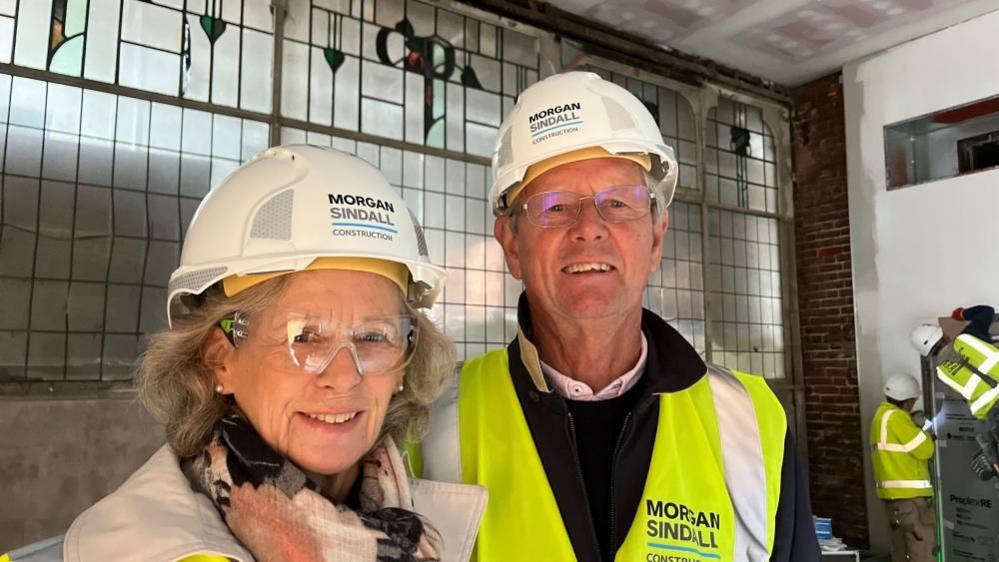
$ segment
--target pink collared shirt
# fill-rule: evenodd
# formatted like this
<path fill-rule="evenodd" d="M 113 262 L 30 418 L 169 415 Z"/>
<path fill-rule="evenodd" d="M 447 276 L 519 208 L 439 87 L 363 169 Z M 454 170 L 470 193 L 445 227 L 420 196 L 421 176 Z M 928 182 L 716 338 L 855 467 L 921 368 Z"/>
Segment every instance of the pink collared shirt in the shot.
<path fill-rule="evenodd" d="M 541 361 L 541 368 L 554 389 L 563 397 L 570 400 L 585 401 L 601 401 L 619 397 L 633 387 L 638 381 L 644 369 L 647 358 L 647 341 L 643 332 L 641 340 L 641 350 L 639 359 L 633 368 L 613 381 L 596 394 L 589 385 L 571 378 L 563 374 Z"/>

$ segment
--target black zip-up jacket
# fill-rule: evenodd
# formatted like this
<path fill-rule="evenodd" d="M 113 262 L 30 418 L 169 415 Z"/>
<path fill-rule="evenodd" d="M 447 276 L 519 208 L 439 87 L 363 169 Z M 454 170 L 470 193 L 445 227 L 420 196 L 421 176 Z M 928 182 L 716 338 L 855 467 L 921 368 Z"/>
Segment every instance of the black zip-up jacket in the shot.
<path fill-rule="evenodd" d="M 531 342 L 530 320 L 526 297 L 522 296 L 519 304 L 520 334 L 508 347 L 510 372 L 515 390 L 561 514 L 564 525 L 579 562 L 612 562 L 602 560 L 597 532 L 610 534 L 614 553 L 620 547 L 629 531 L 639 506 L 649 467 L 658 425 L 658 399 L 654 394 L 681 391 L 706 376 L 707 367 L 696 351 L 680 334 L 654 313 L 643 309 L 642 330 L 648 343 L 648 353 L 640 393 L 622 428 L 612 465 L 613 482 L 609 482 L 612 529 L 594 529 L 574 440 L 586 437 L 575 435 L 566 401 L 558 393 L 541 391 L 536 381 L 543 377 L 536 349 Z M 785 440 L 780 492 L 771 562 L 811 562 L 820 560 L 820 553 L 814 530 L 807 486 L 800 466 L 792 436 L 788 430 Z"/>

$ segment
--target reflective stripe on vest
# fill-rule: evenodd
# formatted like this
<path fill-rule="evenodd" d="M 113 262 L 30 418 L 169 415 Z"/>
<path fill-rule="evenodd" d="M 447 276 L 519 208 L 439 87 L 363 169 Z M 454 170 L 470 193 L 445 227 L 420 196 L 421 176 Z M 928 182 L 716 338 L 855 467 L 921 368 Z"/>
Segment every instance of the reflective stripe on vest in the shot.
<path fill-rule="evenodd" d="M 936 369 L 938 378 L 965 399 L 970 399 L 974 391 L 981 379 L 976 374 L 971 374 L 963 385 L 945 370 L 939 366 Z"/>
<path fill-rule="evenodd" d="M 985 419 L 990 411 L 999 401 L 999 348 L 986 341 L 981 340 L 969 334 L 962 334 L 957 337 L 953 348 L 964 361 L 952 374 L 938 367 L 938 377 L 968 401 L 973 415 L 980 419 Z M 961 386 L 961 380 L 965 375 L 967 378 Z"/>
<path fill-rule="evenodd" d="M 962 367 L 952 362 L 936 367 L 937 375 L 939 379 L 969 402 L 969 407 L 973 416 L 984 420 L 988 412 L 995 403 L 999 402 L 999 386 L 991 387 L 976 373 L 966 366 Z M 967 378 L 963 383 L 957 376 L 966 374 Z M 954 368 L 955 372 L 950 372 L 943 367 Z"/>
<path fill-rule="evenodd" d="M 999 364 L 999 351 L 996 347 L 973 336 L 966 334 L 960 334 L 957 339 L 957 344 L 955 347 L 961 355 L 966 355 L 963 352 L 965 347 L 971 348 L 982 356 L 977 368 L 980 372 L 988 374 Z"/>
<path fill-rule="evenodd" d="M 762 378 L 710 367 L 709 375 L 683 391 L 660 395 L 657 435 L 647 478 L 636 516 L 615 560 L 644 560 L 652 555 L 685 556 L 693 560 L 765 561 L 772 549 L 786 427 L 784 411 Z M 463 370 L 456 405 L 460 463 L 447 448 L 455 440 L 449 429 L 436 424 L 450 415 L 438 413 L 434 419 L 434 439 L 426 441 L 423 454 L 426 477 L 436 479 L 454 471 L 441 464 L 459 463 L 462 481 L 486 486 L 491 496 L 478 538 L 475 557 L 482 562 L 519 559 L 528 551 L 535 560 L 576 560 L 572 546 L 509 374 L 505 348 L 468 362 Z"/>
<path fill-rule="evenodd" d="M 889 420 L 896 410 L 891 409 L 886 411 L 881 420 L 880 438 L 876 449 L 891 452 L 908 453 L 914 450 L 927 439 L 926 433 L 922 432 L 918 433 L 915 437 L 905 444 L 888 443 L 888 424 Z"/>
<path fill-rule="evenodd" d="M 887 480 L 889 481 L 878 482 L 876 487 L 884 489 L 927 489 L 932 488 L 931 482 L 927 480 Z"/>
<path fill-rule="evenodd" d="M 997 386 L 984 393 L 975 400 L 969 404 L 972 412 L 976 417 L 985 418 L 987 412 L 990 407 L 992 402 L 999 400 L 999 386 Z"/>

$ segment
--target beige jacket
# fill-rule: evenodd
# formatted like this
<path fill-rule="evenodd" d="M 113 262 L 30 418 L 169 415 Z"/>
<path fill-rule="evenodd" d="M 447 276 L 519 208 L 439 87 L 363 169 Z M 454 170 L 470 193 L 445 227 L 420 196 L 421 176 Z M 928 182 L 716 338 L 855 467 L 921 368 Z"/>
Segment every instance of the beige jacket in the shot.
<path fill-rule="evenodd" d="M 140 560 L 151 562 L 174 562 L 195 554 L 216 554 L 241 562 L 253 562 L 253 557 L 231 533 L 209 498 L 193 490 L 180 469 L 178 458 L 165 444 L 117 490 L 87 510 L 76 519 L 62 538 L 54 538 L 9 553 L 11 562 L 43 562 L 53 561 L 76 562 L 120 562 Z M 445 540 L 444 561 L 463 562 L 469 560 L 487 499 L 487 491 L 479 486 L 411 479 L 410 484 L 415 510 L 431 520 Z"/>

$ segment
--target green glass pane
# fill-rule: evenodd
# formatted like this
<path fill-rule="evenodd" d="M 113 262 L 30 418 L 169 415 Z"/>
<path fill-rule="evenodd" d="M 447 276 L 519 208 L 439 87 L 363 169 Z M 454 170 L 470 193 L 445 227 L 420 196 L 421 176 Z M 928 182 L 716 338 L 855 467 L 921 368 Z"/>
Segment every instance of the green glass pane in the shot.
<path fill-rule="evenodd" d="M 431 126 L 426 136 L 426 145 L 431 147 L 440 148 L 444 148 L 444 132 L 445 124 L 442 118 Z"/>
<path fill-rule="evenodd" d="M 85 38 L 82 34 L 77 36 L 62 43 L 55 51 L 52 55 L 49 65 L 50 71 L 62 74 L 79 77 L 82 72 L 83 51 Z"/>
<path fill-rule="evenodd" d="M 202 16 L 199 21 L 201 26 L 210 42 L 214 44 L 217 39 L 224 33 L 227 27 L 226 22 L 218 18 L 213 18 L 209 16 Z"/>
<path fill-rule="evenodd" d="M 445 109 L 445 82 L 441 80 L 435 80 L 434 83 L 433 109 L 432 114 L 435 119 L 443 118 Z"/>

